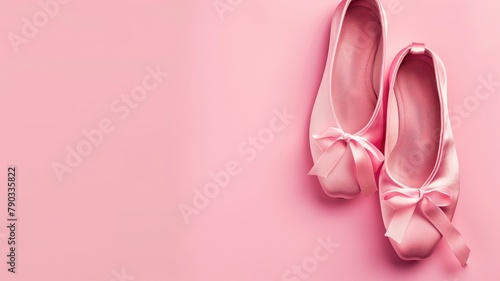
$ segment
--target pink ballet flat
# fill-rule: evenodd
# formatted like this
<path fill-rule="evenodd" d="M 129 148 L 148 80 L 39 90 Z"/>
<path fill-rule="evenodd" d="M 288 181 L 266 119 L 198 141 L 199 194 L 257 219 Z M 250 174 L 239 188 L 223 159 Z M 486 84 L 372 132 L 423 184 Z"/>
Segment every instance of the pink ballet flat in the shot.
<path fill-rule="evenodd" d="M 462 266 L 467 263 L 470 251 L 451 221 L 456 208 L 459 192 L 459 175 L 458 162 L 448 113 L 446 72 L 443 63 L 439 57 L 422 44 L 414 43 L 400 51 L 394 60 L 390 70 L 387 109 L 387 123 L 385 145 L 385 162 L 381 168 L 379 180 L 379 190 L 383 220 L 387 230 L 386 234 L 399 257 L 406 260 L 417 260 L 427 258 L 432 252 L 443 236 Z"/>
<path fill-rule="evenodd" d="M 324 191 L 329 195 L 336 198 L 353 198 L 361 192 L 366 196 L 373 193 L 378 189 L 375 175 L 384 159 L 381 149 L 384 137 L 383 94 L 383 76 L 387 27 L 383 9 L 377 0 L 343 0 L 337 7 L 332 20 L 328 57 L 324 73 L 311 116 L 310 127 L 310 146 L 314 165 L 308 174 L 317 176 Z"/>

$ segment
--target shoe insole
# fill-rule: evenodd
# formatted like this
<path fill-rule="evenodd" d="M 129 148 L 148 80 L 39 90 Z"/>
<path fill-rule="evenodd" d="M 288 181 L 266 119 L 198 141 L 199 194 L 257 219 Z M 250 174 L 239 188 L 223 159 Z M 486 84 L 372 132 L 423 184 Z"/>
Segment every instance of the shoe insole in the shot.
<path fill-rule="evenodd" d="M 410 187 L 420 188 L 427 181 L 435 165 L 437 157 L 441 124 L 440 109 L 440 102 L 432 59 L 426 55 L 408 55 L 400 65 L 395 81 L 394 90 L 398 108 L 399 124 L 398 137 L 390 156 L 389 170 L 396 171 L 393 176 L 400 182 Z"/>
<path fill-rule="evenodd" d="M 347 10 L 342 26 L 332 69 L 332 79 L 331 90 L 333 107 L 338 121 L 343 130 L 350 133 L 355 133 L 364 128 L 370 119 L 376 106 L 378 89 L 374 90 L 374 84 L 379 83 L 373 81 L 373 70 L 375 58 L 381 39 L 380 21 L 376 14 L 370 8 L 362 6 L 353 6 Z"/>

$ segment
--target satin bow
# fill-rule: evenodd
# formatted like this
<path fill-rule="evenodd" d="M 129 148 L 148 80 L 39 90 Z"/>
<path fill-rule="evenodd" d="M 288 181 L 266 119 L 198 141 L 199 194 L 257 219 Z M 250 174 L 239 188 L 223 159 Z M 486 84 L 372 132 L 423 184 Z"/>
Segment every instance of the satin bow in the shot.
<path fill-rule="evenodd" d="M 383 154 L 371 143 L 366 139 L 360 136 L 348 134 L 337 128 L 329 127 L 322 135 L 314 135 L 313 137 L 322 149 L 323 153 L 310 170 L 309 175 L 314 175 L 322 177 L 328 176 L 338 163 L 349 146 L 355 163 L 357 179 L 362 193 L 367 196 L 373 193 L 377 190 L 377 186 L 374 173 L 378 170 L 384 159 Z M 348 146 L 344 146 L 341 141 L 345 142 Z"/>
<path fill-rule="evenodd" d="M 394 188 L 383 193 L 382 198 L 395 212 L 388 226 L 385 236 L 389 237 L 398 243 L 401 243 L 411 219 L 417 207 L 420 206 L 423 214 L 443 236 L 462 265 L 466 264 L 471 250 L 468 248 L 460 234 L 440 207 L 445 207 L 450 205 L 452 201 L 449 189 L 445 187 L 433 187 L 429 186 L 418 189 L 406 187 L 401 188 L 394 186 Z"/>

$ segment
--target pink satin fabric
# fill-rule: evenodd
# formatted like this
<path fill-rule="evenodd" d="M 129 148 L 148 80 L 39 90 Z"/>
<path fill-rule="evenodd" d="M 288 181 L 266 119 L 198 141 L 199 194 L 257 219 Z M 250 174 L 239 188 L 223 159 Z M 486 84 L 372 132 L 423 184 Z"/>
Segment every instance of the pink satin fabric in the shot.
<path fill-rule="evenodd" d="M 336 198 L 353 198 L 362 193 L 366 195 L 373 193 L 377 188 L 374 174 L 378 170 L 383 157 L 381 152 L 384 136 L 384 121 L 383 106 L 385 98 L 383 88 L 384 81 L 383 75 L 386 48 L 387 26 L 384 10 L 378 1 L 374 0 L 357 1 L 357 5 L 367 5 L 373 8 L 381 17 L 381 57 L 373 68 L 379 74 L 376 79 L 379 86 L 376 90 L 377 100 L 372 116 L 363 129 L 346 135 L 335 113 L 332 98 L 332 71 L 335 54 L 342 51 L 337 48 L 345 14 L 353 0 L 343 0 L 339 4 L 332 18 L 328 56 L 323 76 L 312 112 L 309 131 L 309 141 L 314 165 L 309 174 L 318 175 L 318 179 L 325 193 Z"/>
<path fill-rule="evenodd" d="M 458 260 L 462 265 L 466 264 L 470 254 L 470 250 L 451 221 L 456 208 L 460 188 L 458 160 L 448 115 L 446 74 L 444 66 L 440 58 L 434 53 L 426 48 L 422 49 L 423 44 L 415 44 L 403 49 L 396 57 L 391 68 L 391 72 L 387 113 L 388 118 L 385 153 L 386 161 L 382 166 L 379 179 L 379 188 L 382 213 L 387 232 L 386 233 L 399 256 L 404 259 L 419 259 L 424 258 L 431 254 L 441 236 L 446 240 Z M 433 171 L 425 183 L 420 187 L 409 187 L 396 180 L 388 169 L 387 164 L 391 157 L 391 153 L 398 137 L 398 122 L 393 122 L 398 113 L 398 108 L 395 103 L 393 86 L 398 69 L 405 56 L 412 53 L 431 56 L 434 66 L 439 95 L 441 116 L 441 128 L 439 134 L 439 140 L 436 144 L 438 153 L 437 159 Z"/>
<path fill-rule="evenodd" d="M 464 242 L 459 232 L 453 225 L 441 208 L 449 206 L 452 200 L 451 193 L 449 189 L 445 187 L 436 187 L 428 186 L 418 189 L 406 187 L 400 187 L 396 185 L 381 195 L 386 204 L 395 210 L 395 211 L 385 235 L 391 238 L 398 243 L 401 243 L 411 219 L 414 214 L 416 208 L 420 208 L 422 212 L 433 225 L 443 236 L 462 265 L 466 264 L 469 256 L 470 250 Z"/>
<path fill-rule="evenodd" d="M 356 167 L 356 176 L 359 183 L 362 194 L 366 196 L 373 194 L 377 189 L 377 185 L 374 173 L 378 170 L 384 159 L 384 157 L 377 147 L 364 138 L 360 136 L 348 134 L 337 128 L 329 127 L 322 135 L 314 135 L 313 137 L 321 148 L 323 154 L 319 157 L 310 171 L 308 175 L 314 175 L 322 177 L 328 176 L 338 163 L 342 157 L 344 153 L 351 153 Z"/>

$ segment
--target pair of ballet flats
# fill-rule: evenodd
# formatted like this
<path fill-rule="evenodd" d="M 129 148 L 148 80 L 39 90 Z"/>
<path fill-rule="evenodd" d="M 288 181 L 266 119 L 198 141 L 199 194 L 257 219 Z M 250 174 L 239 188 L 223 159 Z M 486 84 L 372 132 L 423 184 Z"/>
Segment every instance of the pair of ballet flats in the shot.
<path fill-rule="evenodd" d="M 466 265 L 470 252 L 460 234 L 451 222 L 456 208 L 460 188 L 458 162 L 448 113 L 446 72 L 442 60 L 423 44 L 413 43 L 401 50 L 393 60 L 388 75 L 384 75 L 387 38 L 387 25 L 384 9 L 377 0 L 343 0 L 333 15 L 328 55 L 325 69 L 311 116 L 310 127 L 310 146 L 314 165 L 308 174 L 316 176 L 325 193 L 334 198 L 350 199 L 362 194 L 367 197 L 378 191 L 382 216 L 388 238 L 399 257 L 405 260 L 420 260 L 430 256 L 439 241 L 444 238 L 460 263 Z"/>

